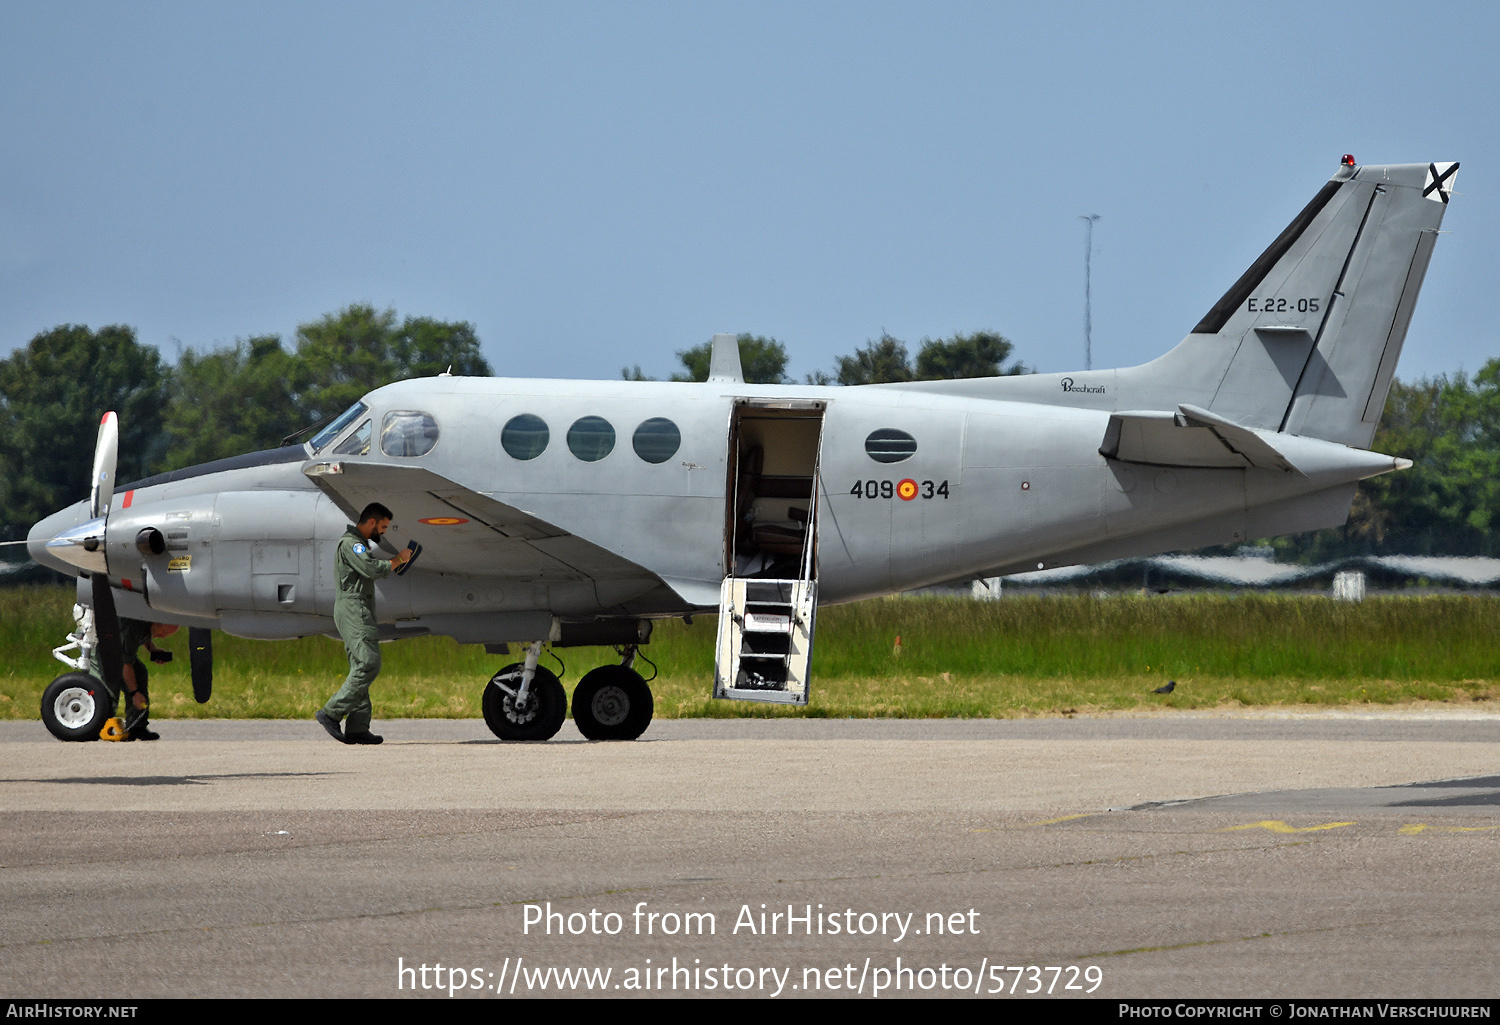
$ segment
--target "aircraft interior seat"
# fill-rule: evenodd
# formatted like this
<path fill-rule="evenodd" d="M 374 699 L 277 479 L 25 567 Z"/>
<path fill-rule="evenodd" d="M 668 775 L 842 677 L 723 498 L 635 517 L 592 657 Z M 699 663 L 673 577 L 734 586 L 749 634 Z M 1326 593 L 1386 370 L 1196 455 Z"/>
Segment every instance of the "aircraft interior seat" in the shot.
<path fill-rule="evenodd" d="M 742 459 L 739 495 L 741 536 L 747 540 L 742 546 L 742 555 L 757 550 L 774 555 L 800 555 L 806 536 L 807 511 L 805 507 L 787 504 L 787 499 L 810 502 L 813 480 L 810 475 L 767 475 L 759 472 L 764 456 L 762 446 L 752 446 Z"/>

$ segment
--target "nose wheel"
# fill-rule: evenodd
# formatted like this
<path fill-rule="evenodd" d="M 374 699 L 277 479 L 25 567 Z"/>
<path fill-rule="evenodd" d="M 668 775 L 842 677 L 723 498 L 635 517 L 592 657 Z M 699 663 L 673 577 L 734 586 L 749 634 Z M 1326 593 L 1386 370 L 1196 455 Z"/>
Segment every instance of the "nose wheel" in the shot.
<path fill-rule="evenodd" d="M 654 711 L 654 701 L 650 689 L 639 673 L 622 665 L 607 665 L 595 669 L 584 676 L 575 689 L 572 701 L 572 711 L 576 726 L 585 737 L 592 740 L 634 740 L 644 732 L 651 722 Z"/>
<path fill-rule="evenodd" d="M 41 702 L 41 715 L 46 728 L 57 738 L 64 741 L 90 741 L 99 739 L 101 730 L 113 712 L 115 702 L 103 684 L 89 673 L 73 672 L 57 677 L 44 691 Z"/>

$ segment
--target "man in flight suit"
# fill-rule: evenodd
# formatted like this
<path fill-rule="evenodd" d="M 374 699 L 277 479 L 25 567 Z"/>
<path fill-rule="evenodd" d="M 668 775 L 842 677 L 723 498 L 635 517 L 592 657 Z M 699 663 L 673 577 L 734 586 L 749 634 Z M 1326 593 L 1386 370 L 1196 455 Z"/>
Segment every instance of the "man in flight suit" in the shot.
<path fill-rule="evenodd" d="M 144 645 L 153 663 L 163 664 L 172 660 L 172 653 L 155 645 L 154 640 L 168 637 L 179 629 L 175 624 L 153 623 L 120 616 L 120 637 L 123 659 L 122 672 L 126 707 L 122 716 L 133 724 L 124 739 L 150 741 L 158 739 L 160 734 L 150 729 L 149 714 L 148 671 L 137 655 L 139 648 Z M 90 671 L 96 678 L 104 679 L 97 648 L 90 654 Z"/>
<path fill-rule="evenodd" d="M 334 622 L 346 647 L 350 670 L 340 690 L 314 716 L 330 735 L 344 744 L 380 744 L 383 738 L 369 731 L 373 711 L 368 692 L 381 667 L 375 611 L 374 581 L 386 577 L 409 560 L 412 552 L 404 550 L 392 561 L 376 557 L 371 552 L 391 523 L 392 512 L 380 503 L 371 503 L 361 512 L 359 522 L 349 527 L 339 542 L 335 558 L 337 593 L 334 608 Z"/>

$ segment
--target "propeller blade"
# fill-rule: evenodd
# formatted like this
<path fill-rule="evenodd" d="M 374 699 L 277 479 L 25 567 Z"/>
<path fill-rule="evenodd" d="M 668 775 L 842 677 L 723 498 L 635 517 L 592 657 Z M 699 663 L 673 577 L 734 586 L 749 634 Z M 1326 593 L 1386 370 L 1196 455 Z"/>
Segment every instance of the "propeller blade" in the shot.
<path fill-rule="evenodd" d="M 118 419 L 115 411 L 106 412 L 101 420 L 93 463 L 90 490 L 90 516 L 96 518 L 105 516 L 112 499 L 115 483 L 119 436 Z"/>
<path fill-rule="evenodd" d="M 190 627 L 188 631 L 191 675 L 195 699 L 200 703 L 206 703 L 211 697 L 213 668 L 211 629 Z"/>
<path fill-rule="evenodd" d="M 107 575 L 95 572 L 91 577 L 92 599 L 99 661 L 105 684 L 116 695 L 122 694 L 124 689 L 123 677 L 124 655 L 120 632 L 120 624 Z"/>

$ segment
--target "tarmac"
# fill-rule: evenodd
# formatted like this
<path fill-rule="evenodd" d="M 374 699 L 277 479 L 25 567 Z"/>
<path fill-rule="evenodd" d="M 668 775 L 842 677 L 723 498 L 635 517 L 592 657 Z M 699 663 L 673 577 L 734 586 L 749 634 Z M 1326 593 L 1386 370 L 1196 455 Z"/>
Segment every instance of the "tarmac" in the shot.
<path fill-rule="evenodd" d="M 1500 824 L 1500 715 L 1451 707 L 1366 714 L 1257 712 L 1015 720 L 661 720 L 635 743 L 587 743 L 570 724 L 550 743 L 500 744 L 477 719 L 380 722 L 381 747 L 338 746 L 312 721 L 162 721 L 158 743 L 57 743 L 38 722 L 0 722 L 0 990 L 6 997 L 398 997 L 507 999 L 544 995 L 801 997 L 1060 997 L 1497 997 L 1500 904 L 1491 876 Z"/>

